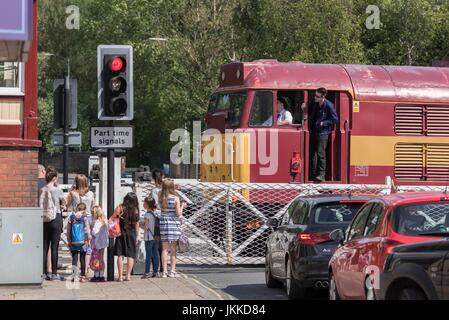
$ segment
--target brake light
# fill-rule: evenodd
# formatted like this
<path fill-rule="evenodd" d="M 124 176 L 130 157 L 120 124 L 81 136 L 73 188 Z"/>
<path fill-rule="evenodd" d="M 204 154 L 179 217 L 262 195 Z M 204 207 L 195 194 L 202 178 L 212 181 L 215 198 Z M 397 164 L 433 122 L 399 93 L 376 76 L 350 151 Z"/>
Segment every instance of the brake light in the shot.
<path fill-rule="evenodd" d="M 340 200 L 339 203 L 365 203 L 368 201 L 366 200 Z"/>
<path fill-rule="evenodd" d="M 321 243 L 326 242 L 330 240 L 329 233 L 300 233 L 302 234 L 298 234 L 298 240 L 301 244 L 308 245 L 315 245 Z"/>
<path fill-rule="evenodd" d="M 404 244 L 400 242 L 395 240 L 389 239 L 385 239 L 382 243 L 382 247 L 386 255 L 387 254 L 392 254 L 394 248 L 399 245 Z"/>
<path fill-rule="evenodd" d="M 444 195 L 446 196 L 440 197 L 440 201 L 449 201 L 449 196 L 448 195 Z"/>

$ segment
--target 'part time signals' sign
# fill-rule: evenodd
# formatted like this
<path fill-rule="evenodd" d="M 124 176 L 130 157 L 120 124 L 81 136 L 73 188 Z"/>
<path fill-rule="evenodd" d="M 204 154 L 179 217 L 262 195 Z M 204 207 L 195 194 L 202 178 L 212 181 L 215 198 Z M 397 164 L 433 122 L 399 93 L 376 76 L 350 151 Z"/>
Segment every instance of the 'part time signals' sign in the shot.
<path fill-rule="evenodd" d="M 129 126 L 130 127 L 91 127 L 91 148 L 107 148 L 128 149 L 133 148 L 134 143 L 133 134 L 133 127 Z"/>

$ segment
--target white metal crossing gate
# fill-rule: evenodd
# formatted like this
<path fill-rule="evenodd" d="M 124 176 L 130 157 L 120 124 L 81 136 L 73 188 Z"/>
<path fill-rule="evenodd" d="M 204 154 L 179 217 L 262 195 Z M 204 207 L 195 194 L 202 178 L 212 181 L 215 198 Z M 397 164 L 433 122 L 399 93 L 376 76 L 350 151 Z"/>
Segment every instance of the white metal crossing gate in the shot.
<path fill-rule="evenodd" d="M 180 197 L 189 204 L 184 212 L 186 230 L 190 241 L 190 247 L 187 253 L 177 254 L 179 263 L 186 264 L 230 265 L 241 264 L 264 264 L 265 242 L 271 230 L 265 223 L 269 217 L 280 218 L 283 214 L 291 201 L 300 195 L 328 194 L 332 193 L 337 194 L 347 193 L 358 194 L 388 194 L 391 186 L 383 185 L 333 185 L 311 184 L 262 184 L 222 183 L 194 183 L 190 184 L 178 184 L 178 190 Z M 141 207 L 144 198 L 150 194 L 154 185 L 146 183 L 135 184 L 135 188 Z"/>

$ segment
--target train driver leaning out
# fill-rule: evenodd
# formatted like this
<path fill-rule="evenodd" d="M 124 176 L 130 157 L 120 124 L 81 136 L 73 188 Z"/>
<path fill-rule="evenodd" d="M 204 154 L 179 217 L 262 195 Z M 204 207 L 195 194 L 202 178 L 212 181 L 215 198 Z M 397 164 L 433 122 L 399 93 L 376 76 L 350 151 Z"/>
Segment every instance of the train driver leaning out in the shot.
<path fill-rule="evenodd" d="M 293 119 L 292 115 L 289 111 L 284 108 L 285 103 L 283 100 L 279 99 L 277 101 L 277 125 L 291 125 L 293 121 Z M 270 116 L 263 124 L 263 126 L 271 126 L 272 124 L 272 116 Z"/>

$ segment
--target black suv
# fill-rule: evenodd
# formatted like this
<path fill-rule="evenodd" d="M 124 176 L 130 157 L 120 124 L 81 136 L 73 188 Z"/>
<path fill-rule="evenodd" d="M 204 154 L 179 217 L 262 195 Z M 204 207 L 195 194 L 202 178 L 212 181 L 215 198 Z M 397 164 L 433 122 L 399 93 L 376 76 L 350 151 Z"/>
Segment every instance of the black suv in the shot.
<path fill-rule="evenodd" d="M 449 239 L 442 240 L 401 245 L 394 248 L 392 253 L 386 258 L 384 270 L 379 276 L 379 288 L 374 287 L 376 296 L 375 298 L 381 300 L 426 300 L 449 299 Z M 442 236 L 449 236 L 448 232 L 442 232 Z M 373 286 L 376 282 L 377 281 L 373 281 Z"/>
<path fill-rule="evenodd" d="M 311 288 L 321 289 L 327 289 L 329 284 L 328 277 L 328 263 L 339 243 L 332 241 L 329 237 L 330 232 L 336 229 L 347 228 L 355 214 L 361 206 L 373 197 L 367 196 L 335 195 L 318 195 L 316 196 L 298 197 L 290 204 L 284 213 L 280 212 L 277 216 L 280 216 L 280 220 L 273 218 L 268 219 L 267 225 L 273 228 L 273 232 L 269 236 L 266 243 L 265 270 L 266 285 L 271 288 L 282 286 L 285 282 L 288 298 L 293 299 L 304 298 Z"/>

